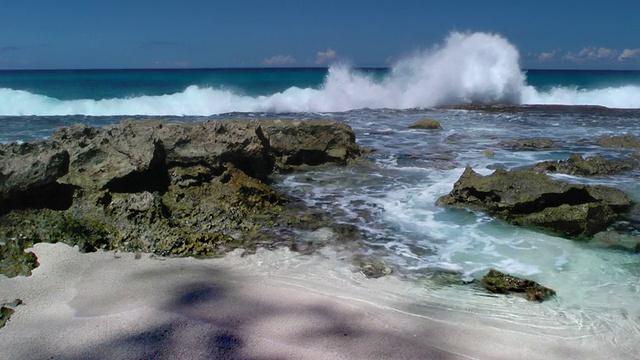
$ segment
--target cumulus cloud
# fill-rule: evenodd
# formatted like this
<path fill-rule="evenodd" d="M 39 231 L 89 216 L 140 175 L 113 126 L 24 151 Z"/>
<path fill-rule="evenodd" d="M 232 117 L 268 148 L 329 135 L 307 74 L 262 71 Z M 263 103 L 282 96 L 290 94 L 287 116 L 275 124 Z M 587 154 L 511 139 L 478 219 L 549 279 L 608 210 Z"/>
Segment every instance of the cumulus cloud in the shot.
<path fill-rule="evenodd" d="M 318 52 L 316 57 L 315 64 L 319 64 L 318 65 L 327 63 L 328 62 L 336 57 L 337 53 L 336 51 L 330 48 L 329 48 L 324 52 Z"/>
<path fill-rule="evenodd" d="M 567 53 L 564 57 L 564 59 L 571 61 L 577 62 L 597 60 L 608 60 L 616 58 L 618 54 L 618 50 L 601 47 L 600 48 L 594 47 L 586 47 L 576 54 L 572 52 Z"/>
<path fill-rule="evenodd" d="M 636 48 L 634 49 L 624 49 L 618 58 L 619 61 L 623 61 L 628 59 L 637 58 L 640 53 L 640 48 Z"/>
<path fill-rule="evenodd" d="M 290 55 L 277 55 L 270 58 L 266 59 L 262 61 L 262 65 L 271 66 L 283 66 L 295 64 L 297 61 L 295 58 Z"/>
<path fill-rule="evenodd" d="M 560 53 L 560 49 L 557 49 L 552 51 L 539 53 L 533 53 L 529 55 L 533 57 L 538 61 L 543 62 L 552 60 Z"/>

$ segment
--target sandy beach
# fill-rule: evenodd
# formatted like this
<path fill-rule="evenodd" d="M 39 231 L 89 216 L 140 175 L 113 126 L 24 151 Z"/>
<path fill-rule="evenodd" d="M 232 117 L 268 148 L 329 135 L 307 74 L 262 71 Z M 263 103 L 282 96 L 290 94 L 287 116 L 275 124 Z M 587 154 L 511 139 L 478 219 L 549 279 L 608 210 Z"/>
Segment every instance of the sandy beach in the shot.
<path fill-rule="evenodd" d="M 37 244 L 33 249 L 41 264 L 30 277 L 0 278 L 0 303 L 20 298 L 24 301 L 4 328 L 0 329 L 1 359 L 516 359 L 562 359 L 633 358 L 639 354 L 622 342 L 615 344 L 588 330 L 573 332 L 529 330 L 514 321 L 474 313 L 471 308 L 461 312 L 440 304 L 419 303 L 397 295 L 407 284 L 392 276 L 380 279 L 366 279 L 358 274 L 339 276 L 323 273 L 325 267 L 335 266 L 330 259 L 319 261 L 282 250 L 273 252 L 262 251 L 244 258 L 235 253 L 221 259 L 199 260 L 191 258 L 161 259 L 145 254 L 139 260 L 131 253 L 102 252 L 83 254 L 64 244 Z"/>

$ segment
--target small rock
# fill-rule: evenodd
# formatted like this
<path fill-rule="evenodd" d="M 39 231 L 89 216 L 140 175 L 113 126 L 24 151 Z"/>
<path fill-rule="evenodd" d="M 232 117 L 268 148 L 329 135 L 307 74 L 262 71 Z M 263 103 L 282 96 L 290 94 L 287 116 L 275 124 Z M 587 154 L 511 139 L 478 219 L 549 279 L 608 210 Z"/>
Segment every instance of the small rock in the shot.
<path fill-rule="evenodd" d="M 408 128 L 413 129 L 435 130 L 441 130 L 443 129 L 441 125 L 437 120 L 424 118 L 426 119 L 421 119 L 408 126 Z"/>
<path fill-rule="evenodd" d="M 548 299 L 557 293 L 553 290 L 545 287 L 531 280 L 524 279 L 509 275 L 493 269 L 492 269 L 482 278 L 482 284 L 484 288 L 493 293 L 506 294 L 514 292 L 515 293 L 523 293 L 526 299 L 530 301 L 537 301 L 541 302 Z"/>
<path fill-rule="evenodd" d="M 555 143 L 551 140 L 542 138 L 543 139 L 523 139 L 512 141 L 503 141 L 497 144 L 496 146 L 504 148 L 508 148 L 514 150 L 538 150 L 547 149 L 555 147 Z"/>
<path fill-rule="evenodd" d="M 357 267 L 360 272 L 368 278 L 379 278 L 393 273 L 393 269 L 387 266 L 385 262 L 379 259 L 368 257 L 362 254 L 358 254 L 353 256 L 352 260 Z"/>
<path fill-rule="evenodd" d="M 4 304 L 0 308 L 0 328 L 4 327 L 7 322 L 10 318 L 15 312 L 14 308 L 24 303 L 21 299 L 17 299 L 9 303 Z"/>

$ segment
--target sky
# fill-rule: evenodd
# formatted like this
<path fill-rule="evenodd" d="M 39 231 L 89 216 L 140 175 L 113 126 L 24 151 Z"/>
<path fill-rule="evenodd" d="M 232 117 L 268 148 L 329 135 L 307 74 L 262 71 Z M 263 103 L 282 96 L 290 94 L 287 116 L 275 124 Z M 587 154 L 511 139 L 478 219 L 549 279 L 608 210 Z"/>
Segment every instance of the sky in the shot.
<path fill-rule="evenodd" d="M 498 33 L 519 49 L 523 69 L 625 69 L 640 70 L 640 1 L 546 0 L 494 0 L 488 1 L 430 0 L 230 0 L 226 1 L 204 0 L 0 0 L 0 69 L 171 68 L 266 67 L 278 66 L 301 67 L 327 66 L 334 62 L 343 62 L 359 67 L 384 67 L 392 65 L 395 60 L 440 44 L 451 31 Z"/>

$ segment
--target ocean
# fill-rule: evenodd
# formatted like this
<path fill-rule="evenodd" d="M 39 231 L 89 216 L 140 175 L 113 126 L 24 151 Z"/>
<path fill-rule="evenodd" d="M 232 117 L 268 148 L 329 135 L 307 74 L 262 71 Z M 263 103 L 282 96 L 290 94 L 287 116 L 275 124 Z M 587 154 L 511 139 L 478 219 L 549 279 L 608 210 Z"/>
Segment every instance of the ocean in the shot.
<path fill-rule="evenodd" d="M 410 295 L 418 302 L 429 300 L 479 313 L 491 314 L 528 327 L 544 313 L 546 323 L 536 325 L 532 331 L 556 332 L 562 336 L 600 335 L 638 352 L 633 338 L 640 339 L 640 255 L 622 250 L 602 248 L 503 223 L 482 213 L 435 207 L 436 198 L 448 193 L 467 165 L 485 175 L 497 168 L 513 169 L 546 160 L 568 158 L 570 153 L 618 158 L 629 154 L 631 150 L 602 148 L 592 144 L 600 137 L 614 135 L 640 135 L 640 71 L 521 70 L 518 51 L 501 37 L 469 37 L 450 40 L 445 46 L 415 53 L 387 68 L 351 68 L 347 63 L 324 68 L 92 70 L 0 71 L 0 142 L 31 141 L 48 137 L 54 129 L 80 122 L 102 127 L 128 118 L 143 119 L 151 117 L 174 121 L 264 118 L 300 119 L 331 118 L 353 127 L 360 145 L 373 147 L 378 151 L 368 156 L 372 164 L 340 168 L 318 168 L 308 172 L 274 176 L 276 188 L 314 206 L 324 208 L 340 222 L 356 225 L 365 232 L 367 251 L 396 266 L 397 275 L 417 284 Z M 529 278 L 556 290 L 558 295 L 553 301 L 533 305 L 508 297 L 488 297 L 466 283 L 481 277 L 490 268 Z M 558 176 L 566 181 L 613 186 L 623 190 L 640 203 L 639 170 L 616 175 L 592 177 Z M 543 151 L 516 151 L 495 146 L 498 142 L 548 137 L 558 146 Z M 442 131 L 409 130 L 406 126 L 421 118 L 435 118 L 444 126 Z M 502 111 L 488 111 L 466 105 L 511 105 Z M 481 153 L 488 149 L 495 151 L 491 158 Z"/>

